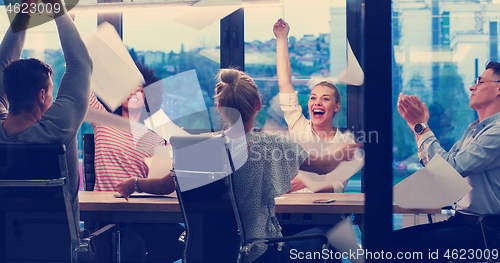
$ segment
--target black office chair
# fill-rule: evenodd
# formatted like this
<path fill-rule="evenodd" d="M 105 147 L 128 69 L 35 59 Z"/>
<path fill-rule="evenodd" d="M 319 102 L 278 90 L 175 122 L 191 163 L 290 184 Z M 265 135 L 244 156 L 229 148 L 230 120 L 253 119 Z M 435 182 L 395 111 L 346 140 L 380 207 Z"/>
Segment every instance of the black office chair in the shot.
<path fill-rule="evenodd" d="M 320 238 L 327 248 L 328 241 L 326 236 L 318 234 L 255 240 L 246 240 L 235 196 L 233 192 L 232 173 L 234 166 L 228 149 L 221 136 L 172 136 L 170 142 L 173 149 L 173 161 L 177 186 L 177 194 L 182 213 L 184 217 L 187 231 L 183 261 L 184 263 L 201 262 L 242 262 L 245 256 L 249 253 L 253 246 L 259 243 L 270 244 L 294 240 Z"/>
<path fill-rule="evenodd" d="M 83 158 L 83 173 L 84 177 L 83 180 L 85 188 L 85 191 L 93 191 L 95 185 L 95 181 L 96 177 L 95 174 L 94 161 L 95 153 L 94 134 L 83 134 L 82 138 Z"/>
<path fill-rule="evenodd" d="M 119 231 L 114 234 L 110 232 L 116 230 L 115 225 L 110 225 L 92 234 L 88 233 L 84 236 L 80 236 L 80 226 L 79 217 L 75 214 L 71 195 L 69 191 L 68 174 L 64 145 L 46 145 L 0 144 L 0 262 L 28 262 L 32 263 L 41 262 L 84 262 L 92 260 L 92 253 L 96 251 L 93 240 L 104 235 L 113 235 L 119 238 Z M 119 262 L 118 247 L 112 246 L 107 254 L 113 256 Z"/>

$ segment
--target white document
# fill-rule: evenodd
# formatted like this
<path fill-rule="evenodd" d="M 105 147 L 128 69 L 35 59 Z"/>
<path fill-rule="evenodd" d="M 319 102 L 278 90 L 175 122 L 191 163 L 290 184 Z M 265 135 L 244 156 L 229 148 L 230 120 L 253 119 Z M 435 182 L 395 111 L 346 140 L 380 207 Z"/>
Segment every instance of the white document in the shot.
<path fill-rule="evenodd" d="M 327 232 L 326 235 L 330 244 L 337 250 L 340 252 L 344 252 L 348 254 L 356 253 L 359 248 L 355 240 L 354 234 L 352 228 L 353 227 L 350 218 L 345 219 Z M 359 257 L 349 257 L 349 260 L 354 263 L 363 263 L 365 258 L 361 256 Z"/>
<path fill-rule="evenodd" d="M 167 146 L 155 146 L 155 151 L 153 156 L 144 158 L 144 160 L 149 169 L 148 178 L 161 178 L 170 173 L 170 171 L 172 168 L 172 161 Z"/>
<path fill-rule="evenodd" d="M 346 83 L 346 84 L 359 86 L 363 84 L 364 82 L 364 74 L 362 69 L 352 50 L 352 49 L 348 40 L 347 41 L 347 65 L 346 70 L 343 71 L 338 78 L 340 83 Z"/>
<path fill-rule="evenodd" d="M 168 116 L 160 109 L 144 121 L 146 126 L 162 137 L 169 142 L 171 136 L 185 136 L 190 134 L 181 128 L 177 126 L 174 122 L 172 122 Z"/>
<path fill-rule="evenodd" d="M 86 116 L 84 121 L 115 127 L 132 133 L 143 133 L 148 131 L 148 128 L 142 124 L 128 119 L 118 115 L 100 111 L 92 108 L 89 108 Z"/>
<path fill-rule="evenodd" d="M 462 176 L 447 162 L 437 153 L 427 165 L 427 166 L 408 177 L 393 187 L 393 192 L 394 202 L 399 206 L 403 208 L 440 208 L 455 202 L 469 192 L 472 188 Z"/>
<path fill-rule="evenodd" d="M 302 181 L 311 191 L 316 192 L 328 186 L 337 181 L 346 181 L 363 167 L 364 163 L 364 155 L 361 150 L 357 150 L 354 156 L 354 160 L 342 162 L 331 172 L 325 175 L 319 175 L 315 173 L 300 171 L 298 175 Z M 354 143 L 354 139 L 350 138 L 345 141 L 341 140 L 335 142 L 309 143 L 299 143 L 305 150 L 311 154 L 315 155 L 319 158 L 326 158 L 325 156 L 333 154 L 333 151 L 339 146 L 348 143 Z M 348 138 L 349 134 L 343 134 Z"/>
<path fill-rule="evenodd" d="M 197 76 L 196 71 L 193 69 L 170 76 L 161 80 L 164 92 L 163 99 L 164 99 L 163 106 L 164 112 L 172 119 L 180 119 L 192 114 L 199 114 L 198 118 L 209 118 L 204 98 Z M 148 93 L 149 85 L 145 92 L 147 102 L 154 98 L 149 97 L 154 95 Z M 183 106 L 171 107 L 171 105 L 182 105 Z"/>
<path fill-rule="evenodd" d="M 135 65 L 126 48 L 123 44 L 121 39 L 113 26 L 106 22 L 99 25 L 96 32 L 86 37 L 85 43 L 93 61 L 93 72 L 91 81 L 91 85 L 94 92 L 112 111 L 116 110 L 125 99 L 129 97 L 131 92 L 145 83 L 142 75 Z"/>
<path fill-rule="evenodd" d="M 186 12 L 175 18 L 174 20 L 182 24 L 195 29 L 200 30 L 208 26 L 213 23 L 222 19 L 242 7 L 242 2 L 238 0 L 201 0 L 195 4 Z"/>

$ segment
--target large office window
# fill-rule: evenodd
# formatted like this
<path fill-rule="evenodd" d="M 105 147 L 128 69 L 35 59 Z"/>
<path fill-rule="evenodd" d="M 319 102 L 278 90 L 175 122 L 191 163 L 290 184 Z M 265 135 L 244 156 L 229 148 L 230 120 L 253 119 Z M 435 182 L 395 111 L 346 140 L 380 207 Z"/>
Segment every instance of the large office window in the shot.
<path fill-rule="evenodd" d="M 201 100 L 207 108 L 212 106 L 215 86 L 215 77 L 220 67 L 220 23 L 217 21 L 200 30 L 194 29 L 173 20 L 187 10 L 178 8 L 167 8 L 163 10 L 143 12 L 132 11 L 123 13 L 123 41 L 134 59 L 156 70 L 156 75 L 162 79 L 194 69 L 197 78 L 192 78 L 190 82 L 199 82 L 199 88 L 203 97 Z M 200 109 L 200 98 L 193 97 L 197 90 L 192 90 L 197 85 L 180 81 L 171 81 L 164 86 L 167 94 L 163 107 L 176 124 L 187 129 L 210 129 L 210 121 L 206 118 L 206 114 L 200 113 L 204 116 L 192 114 Z"/>
<path fill-rule="evenodd" d="M 487 61 L 498 61 L 498 18 L 500 14 L 500 4 L 490 1 L 446 1 L 442 0 L 418 1 L 394 0 L 393 5 L 393 43 L 394 47 L 393 58 L 393 121 L 394 181 L 397 183 L 420 168 L 414 136 L 410 129 L 396 110 L 396 102 L 399 93 L 414 94 L 420 97 L 428 106 L 430 115 L 429 125 L 446 151 L 456 142 L 460 139 L 468 124 L 478 117 L 468 104 L 470 94 L 469 89 L 474 79 L 483 72 Z"/>
<path fill-rule="evenodd" d="M 97 27 L 97 13 L 76 13 L 74 16 L 74 21 L 77 27 L 81 34 L 84 38 L 88 35 L 95 31 Z M 81 127 L 77 138 L 78 140 L 78 146 L 79 152 L 81 155 L 82 147 L 82 134 L 93 133 L 92 127 L 90 123 L 84 122 Z M 92 2 L 95 3 L 95 0 Z"/>

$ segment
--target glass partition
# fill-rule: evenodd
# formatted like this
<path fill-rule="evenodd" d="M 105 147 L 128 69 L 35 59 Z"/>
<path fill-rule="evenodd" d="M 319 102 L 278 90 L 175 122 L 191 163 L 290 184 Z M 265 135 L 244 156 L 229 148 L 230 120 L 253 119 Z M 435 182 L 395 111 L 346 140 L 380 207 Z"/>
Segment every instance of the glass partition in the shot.
<path fill-rule="evenodd" d="M 472 84 L 474 79 L 483 72 L 488 61 L 498 61 L 498 18 L 500 14 L 500 4 L 496 1 L 414 1 L 401 0 L 393 2 L 393 70 L 393 115 L 394 183 L 398 182 L 422 167 L 419 163 L 415 139 L 412 132 L 396 110 L 397 97 L 400 92 L 418 95 L 428 105 L 430 116 L 429 125 L 445 149 L 449 150 L 454 143 L 460 139 L 468 125 L 477 118 L 476 113 L 468 105 L 470 93 L 468 89 Z"/>

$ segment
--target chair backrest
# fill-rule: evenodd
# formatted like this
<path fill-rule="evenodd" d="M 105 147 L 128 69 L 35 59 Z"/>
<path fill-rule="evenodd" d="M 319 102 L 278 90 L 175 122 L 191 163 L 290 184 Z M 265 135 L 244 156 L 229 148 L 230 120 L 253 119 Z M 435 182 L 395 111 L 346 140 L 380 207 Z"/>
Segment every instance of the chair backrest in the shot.
<path fill-rule="evenodd" d="M 73 212 L 72 201 L 69 192 L 68 175 L 64 145 L 44 145 L 0 144 L 0 262 L 72 262 L 76 260 L 76 254 L 75 250 L 78 245 L 78 238 L 79 222 Z"/>
<path fill-rule="evenodd" d="M 82 138 L 83 158 L 83 176 L 84 176 L 83 180 L 86 191 L 93 191 L 95 184 L 95 172 L 94 163 L 95 153 L 94 134 L 83 134 Z"/>
<path fill-rule="evenodd" d="M 231 171 L 231 161 L 221 136 L 203 136 L 172 136 L 170 141 L 173 151 L 173 163 L 176 175 L 177 189 L 177 194 L 186 225 L 187 232 L 184 255 L 183 259 L 185 263 L 198 262 L 237 262 L 240 238 L 238 234 L 238 225 L 236 220 L 231 196 L 229 178 Z"/>

